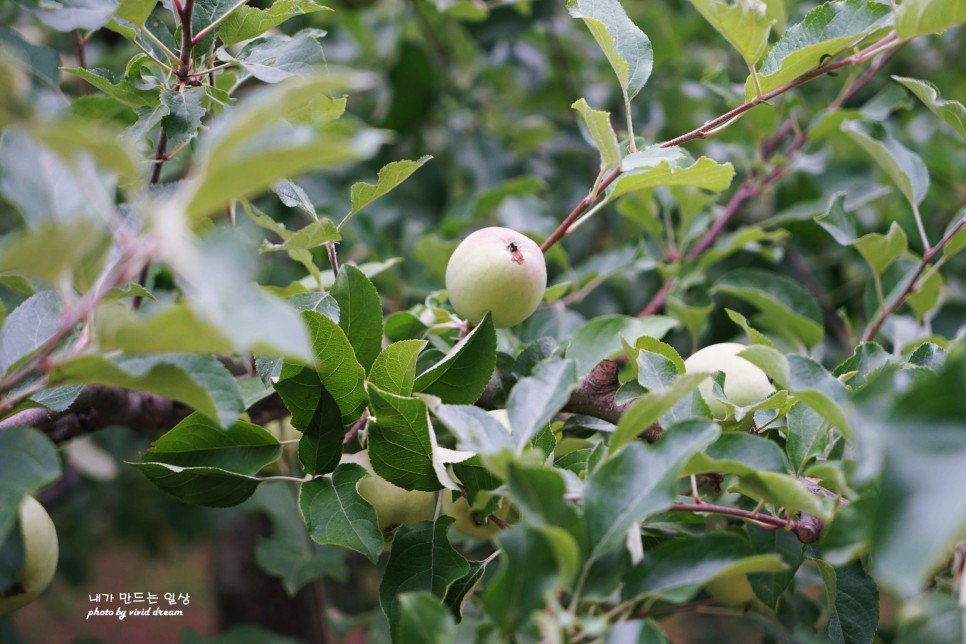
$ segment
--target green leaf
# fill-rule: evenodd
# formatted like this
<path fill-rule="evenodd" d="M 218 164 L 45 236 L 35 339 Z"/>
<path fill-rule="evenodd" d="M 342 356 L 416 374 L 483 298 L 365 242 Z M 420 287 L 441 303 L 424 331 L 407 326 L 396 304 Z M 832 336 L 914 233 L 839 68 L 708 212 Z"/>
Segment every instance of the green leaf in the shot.
<path fill-rule="evenodd" d="M 248 499 L 255 491 L 261 480 L 255 477 L 244 475 L 214 467 L 183 467 L 162 463 L 141 462 L 128 464 L 144 474 L 157 487 L 186 503 L 219 508 L 235 506 Z"/>
<path fill-rule="evenodd" d="M 452 584 L 447 592 L 444 602 L 458 621 L 461 619 L 465 607 L 486 571 L 487 561 L 475 561 L 469 560 L 470 570 L 467 574 Z"/>
<path fill-rule="evenodd" d="M 502 532 L 496 540 L 501 550 L 498 570 L 483 592 L 483 608 L 499 626 L 504 635 L 517 632 L 520 627 L 531 623 L 533 612 L 545 607 L 547 595 L 557 589 L 562 589 L 567 582 L 561 575 L 562 563 L 559 558 L 567 556 L 555 542 L 566 543 L 576 549 L 576 545 L 562 531 L 549 528 L 542 529 L 526 525 L 518 525 L 508 531 Z"/>
<path fill-rule="evenodd" d="M 200 87 L 182 87 L 179 92 L 168 89 L 161 90 L 160 96 L 161 104 L 167 109 L 167 113 L 161 120 L 161 125 L 168 138 L 168 145 L 173 149 L 195 138 L 206 112 L 204 104 L 206 97 L 206 88 Z"/>
<path fill-rule="evenodd" d="M 767 5 L 762 0 L 739 0 L 733 3 L 729 3 L 722 0 L 690 0 L 692 4 L 701 14 L 738 52 L 749 67 L 754 66 L 764 53 L 768 43 L 768 37 L 773 21 L 767 14 Z"/>
<path fill-rule="evenodd" d="M 79 29 L 90 31 L 96 30 L 104 26 L 118 8 L 119 0 L 53 0 L 50 2 L 40 3 L 30 9 L 38 19 L 52 29 L 63 32 L 67 32 Z"/>
<path fill-rule="evenodd" d="M 187 468 L 202 467 L 216 468 L 241 475 L 254 476 L 264 467 L 280 458 L 282 448 L 272 434 L 260 427 L 247 422 L 239 421 L 224 429 L 203 414 L 194 412 L 158 439 L 142 457 L 144 462 L 169 464 Z"/>
<path fill-rule="evenodd" d="M 145 107 L 158 107 L 159 88 L 145 89 L 134 86 L 129 80 L 123 79 L 115 83 L 114 77 L 109 70 L 100 68 L 86 69 L 82 67 L 64 67 L 60 70 L 79 77 L 94 87 L 100 90 L 115 100 L 136 110 Z"/>
<path fill-rule="evenodd" d="M 101 348 L 107 350 L 117 349 L 132 353 L 162 353 L 180 351 L 184 352 L 228 354 L 234 352 L 234 344 L 213 323 L 201 316 L 184 303 L 180 302 L 165 306 L 152 307 L 142 314 L 132 311 L 128 304 L 121 302 L 111 302 L 98 307 L 95 321 L 98 341 Z"/>
<path fill-rule="evenodd" d="M 648 429 L 696 388 L 709 375 L 701 373 L 682 374 L 668 387 L 652 391 L 640 396 L 622 415 L 616 429 L 612 435 L 609 444 L 610 453 L 614 453 L 622 446 L 634 440 Z"/>
<path fill-rule="evenodd" d="M 767 336 L 751 326 L 747 319 L 739 313 L 730 309 L 724 309 L 729 318 L 743 329 L 748 337 L 750 345 L 760 345 L 774 349 L 775 345 Z"/>
<path fill-rule="evenodd" d="M 495 369 L 497 343 L 496 332 L 488 313 L 483 319 L 466 337 L 461 340 L 439 361 L 417 376 L 414 385 L 414 391 L 437 396 L 447 403 L 462 404 L 474 404 L 482 394 Z"/>
<path fill-rule="evenodd" d="M 787 414 L 787 432 L 786 451 L 796 473 L 802 474 L 805 466 L 811 459 L 824 451 L 828 441 L 828 428 L 827 423 L 822 416 L 799 400 L 794 404 Z"/>
<path fill-rule="evenodd" d="M 375 287 L 361 270 L 345 263 L 339 270 L 338 277 L 330 293 L 338 303 L 340 311 L 339 323 L 355 352 L 357 360 L 368 372 L 382 348 L 383 322 L 382 307 L 379 295 Z"/>
<path fill-rule="evenodd" d="M 563 475 L 557 468 L 510 463 L 508 470 L 508 482 L 514 503 L 518 506 L 528 522 L 540 525 L 547 525 L 561 527 L 578 540 L 583 538 L 583 526 L 573 505 L 565 499 L 567 485 Z"/>
<path fill-rule="evenodd" d="M 459 449 L 475 452 L 481 455 L 495 454 L 507 449 L 513 451 L 514 441 L 507 428 L 495 418 L 478 407 L 470 405 L 439 405 L 433 409 L 434 415 L 456 436 Z"/>
<path fill-rule="evenodd" d="M 917 594 L 943 563 L 966 529 L 966 500 L 959 487 L 966 450 L 966 425 L 962 412 L 962 392 L 966 390 L 966 361 L 951 356 L 940 372 L 923 379 L 899 397 L 887 391 L 884 395 L 892 408 L 887 410 L 862 408 L 854 421 L 862 430 L 863 443 L 884 451 L 880 487 L 873 522 L 872 572 L 879 582 L 905 597 Z"/>
<path fill-rule="evenodd" d="M 427 520 L 411 526 L 401 526 L 395 534 L 392 548 L 379 591 L 381 606 L 389 621 L 394 641 L 398 641 L 398 630 L 401 625 L 401 597 L 405 592 L 426 591 L 441 600 L 445 597 L 450 586 L 469 572 L 469 564 L 449 543 L 446 533 L 454 519 L 444 516 L 433 522 Z"/>
<path fill-rule="evenodd" d="M 896 259 L 907 250 L 907 238 L 901 227 L 893 221 L 887 234 L 870 233 L 861 237 L 854 242 L 855 247 L 869 264 L 875 273 L 880 274 Z"/>
<path fill-rule="evenodd" d="M 252 93 L 214 124 L 199 148 L 187 191 L 187 213 L 194 218 L 211 215 L 232 200 L 255 195 L 280 179 L 361 159 L 375 152 L 382 140 L 382 135 L 369 131 L 360 131 L 323 119 L 318 123 L 305 118 L 314 111 L 328 109 L 329 95 L 356 87 L 361 83 L 359 76 L 330 71 L 323 76 L 304 76 L 266 87 Z"/>
<path fill-rule="evenodd" d="M 814 217 L 814 221 L 824 228 L 840 245 L 851 245 L 857 240 L 857 234 L 854 219 L 844 206 L 846 198 L 846 192 L 837 192 L 831 197 L 827 210 L 823 213 Z"/>
<path fill-rule="evenodd" d="M 293 424 L 297 427 L 305 427 L 318 407 L 319 392 L 314 389 L 321 383 L 336 401 L 342 414 L 343 424 L 347 425 L 356 421 L 364 410 L 367 399 L 365 388 L 365 371 L 356 359 L 349 341 L 340 327 L 328 317 L 319 312 L 308 310 L 301 313 L 302 318 L 308 328 L 317 362 L 316 371 L 288 362 L 283 364 L 276 388 L 293 414 Z"/>
<path fill-rule="evenodd" d="M 311 328 L 293 307 L 254 284 L 256 263 L 253 251 L 244 245 L 240 237 L 224 230 L 205 237 L 198 248 L 184 248 L 179 238 L 179 249 L 170 249 L 169 261 L 174 265 L 180 286 L 192 308 L 199 316 L 205 319 L 222 335 L 228 339 L 235 351 L 241 353 L 253 352 L 279 354 L 304 362 L 311 362 L 313 355 L 309 334 Z M 170 225 L 158 222 L 159 226 Z"/>
<path fill-rule="evenodd" d="M 756 500 L 761 501 L 785 508 L 789 512 L 799 511 L 819 517 L 826 521 L 830 518 L 827 510 L 819 501 L 798 479 L 782 473 L 774 472 L 748 472 L 741 477 L 734 489 L 744 495 Z"/>
<path fill-rule="evenodd" d="M 845 386 L 821 365 L 810 358 L 794 355 L 788 355 L 787 360 L 789 371 L 788 389 L 796 396 L 821 415 L 827 421 L 847 437 L 852 435 L 842 407 L 847 398 Z"/>
<path fill-rule="evenodd" d="M 621 153 L 617 137 L 611 124 L 609 112 L 591 109 L 585 99 L 581 98 L 570 106 L 578 112 L 582 122 L 601 155 L 601 173 L 616 167 L 621 163 Z"/>
<path fill-rule="evenodd" d="M 313 0 L 276 0 L 266 9 L 259 9 L 245 5 L 239 7 L 227 18 L 223 21 L 218 29 L 218 36 L 226 46 L 254 38 L 296 16 L 308 14 L 331 9 Z"/>
<path fill-rule="evenodd" d="M 928 191 L 930 183 L 928 169 L 920 156 L 907 148 L 882 128 L 881 124 L 872 124 L 859 121 L 845 121 L 841 126 L 842 131 L 866 151 L 899 188 L 910 204 L 914 206 L 921 204 Z"/>
<path fill-rule="evenodd" d="M 519 450 L 544 427 L 549 423 L 568 401 L 571 393 L 579 385 L 574 360 L 551 360 L 541 364 L 532 375 L 518 381 L 511 391 L 507 401 L 507 410 L 514 441 Z"/>
<path fill-rule="evenodd" d="M 369 425 L 369 453 L 372 466 L 377 474 L 397 486 L 409 490 L 437 491 L 443 486 L 434 459 L 436 448 L 435 435 L 430 424 L 426 405 L 421 399 L 399 396 L 380 390 L 370 383 L 369 392 L 371 415 Z"/>
<path fill-rule="evenodd" d="M 888 4 L 867 0 L 845 0 L 825 3 L 810 11 L 802 22 L 787 29 L 779 41 L 768 51 L 759 68 L 759 82 L 762 93 L 767 93 L 795 79 L 820 65 L 828 57 L 834 57 L 856 45 L 870 35 L 889 26 L 893 20 Z M 750 99 L 756 95 L 754 82 L 750 78 L 746 83 L 746 97 Z"/>
<path fill-rule="evenodd" d="M 272 222 L 272 228 L 283 239 L 283 243 L 274 243 L 264 240 L 260 250 L 264 252 L 287 251 L 309 251 L 329 243 L 340 241 L 341 237 L 334 223 L 329 218 L 321 218 L 295 231 L 289 231 L 279 224 Z M 263 225 L 267 220 L 260 218 L 255 222 Z"/>
<path fill-rule="evenodd" d="M 844 568 L 833 568 L 824 562 L 819 562 L 819 569 L 825 582 L 829 610 L 828 637 L 836 644 L 855 644 L 873 641 L 879 623 L 879 594 L 875 582 L 865 571 L 858 562 Z"/>
<path fill-rule="evenodd" d="M 252 504 L 267 515 L 271 523 L 270 536 L 259 538 L 255 545 L 255 560 L 261 569 L 279 578 L 289 595 L 293 596 L 305 585 L 321 577 L 327 577 L 345 581 L 348 576 L 348 569 L 344 561 L 344 551 L 336 548 L 314 548 L 306 529 L 306 525 L 300 513 L 296 491 L 286 485 L 268 485 L 258 487 L 252 499 Z"/>
<path fill-rule="evenodd" d="M 573 333 L 566 354 L 566 358 L 576 360 L 578 375 L 587 374 L 601 360 L 614 357 L 622 351 L 621 337 L 625 338 L 632 345 L 643 336 L 659 339 L 663 337 L 672 329 L 678 326 L 678 322 L 671 317 L 655 315 L 643 319 L 622 315 L 604 315 L 595 317 L 584 324 Z"/>
<path fill-rule="evenodd" d="M 340 230 L 348 220 L 365 207 L 377 199 L 385 195 L 400 184 L 433 157 L 430 155 L 426 155 L 415 161 L 407 160 L 392 162 L 386 165 L 378 172 L 376 184 L 369 184 L 359 181 L 351 186 L 351 210 L 339 225 Z"/>
<path fill-rule="evenodd" d="M 0 374 L 5 374 L 15 365 L 39 349 L 54 336 L 59 327 L 61 303 L 57 295 L 52 291 L 40 291 L 23 302 L 8 315 L 0 331 Z"/>
<path fill-rule="evenodd" d="M 238 63 L 246 73 L 265 83 L 274 84 L 295 77 L 310 75 L 325 63 L 325 56 L 319 41 L 324 32 L 311 29 L 304 29 L 293 36 L 278 34 L 257 38 L 245 44 L 239 52 L 234 56 L 221 47 L 217 53 L 219 60 Z"/>
<path fill-rule="evenodd" d="M 384 538 L 378 527 L 376 509 L 357 492 L 358 482 L 368 474 L 363 467 L 354 463 L 345 463 L 338 466 L 331 476 L 318 477 L 302 485 L 299 494 L 299 507 L 309 534 L 314 542 L 324 545 L 334 545 L 356 551 L 375 563 L 383 551 Z"/>
<path fill-rule="evenodd" d="M 298 445 L 299 459 L 307 474 L 317 475 L 332 472 L 340 462 L 345 434 L 340 410 L 335 400 L 324 386 L 319 386 L 320 398 L 308 426 L 298 427 L 303 433 Z"/>
<path fill-rule="evenodd" d="M 906 0 L 897 8 L 896 21 L 897 34 L 902 38 L 906 39 L 921 35 L 934 33 L 939 34 L 956 25 L 966 21 L 966 5 L 955 0 Z"/>
<path fill-rule="evenodd" d="M 618 0 L 568 0 L 567 7 L 571 17 L 583 19 L 614 70 L 627 101 L 637 95 L 649 78 L 653 67 L 653 51 L 649 38 L 629 18 Z"/>
<path fill-rule="evenodd" d="M 626 599 L 652 597 L 678 603 L 689 601 L 704 586 L 715 579 L 737 574 L 760 573 L 775 573 L 785 571 L 787 567 L 778 554 L 756 554 L 747 540 L 734 533 L 726 532 L 712 532 L 665 542 L 646 552 L 644 559 L 628 573 L 623 594 Z"/>
<path fill-rule="evenodd" d="M 758 269 L 737 269 L 728 273 L 717 281 L 712 289 L 712 293 L 725 293 L 747 301 L 761 310 L 764 315 L 758 323 L 766 321 L 772 329 L 791 334 L 809 347 L 816 345 L 823 339 L 824 334 L 821 310 L 811 295 L 796 281 L 783 275 Z"/>
<path fill-rule="evenodd" d="M 966 139 L 966 107 L 961 102 L 953 100 L 945 100 L 941 98 L 937 87 L 925 81 L 908 77 L 892 76 L 892 78 L 904 86 L 925 104 L 927 108 L 946 123 L 964 139 Z M 966 22 L 966 12 L 962 19 Z M 906 8 L 905 2 L 902 9 Z"/>
<path fill-rule="evenodd" d="M 785 571 L 752 573 L 748 578 L 757 598 L 775 611 L 778 607 L 783 593 L 791 584 L 798 569 L 804 561 L 804 547 L 795 534 L 788 531 L 762 528 L 748 523 L 746 527 L 753 550 L 758 554 L 778 554 L 787 566 Z"/>
<path fill-rule="evenodd" d="M 788 466 L 780 447 L 773 441 L 751 434 L 732 432 L 722 435 L 703 452 L 694 455 L 682 471 L 682 475 L 716 472 L 724 474 L 736 474 L 740 476 L 759 471 L 787 472 Z"/>
<path fill-rule="evenodd" d="M 57 480 L 61 475 L 61 466 L 56 447 L 45 435 L 34 429 L 26 427 L 11 427 L 0 430 L 0 544 L 4 543 L 5 538 L 17 520 L 19 505 L 24 495 L 33 494 L 44 486 Z"/>
<path fill-rule="evenodd" d="M 105 247 L 107 232 L 104 227 L 89 219 L 79 217 L 65 221 L 50 221 L 42 223 L 35 228 L 22 228 L 6 236 L 0 249 L 0 273 L 18 273 L 39 278 L 51 286 L 70 280 L 74 273 L 82 272 L 85 264 L 91 264 L 100 259 Z"/>
<path fill-rule="evenodd" d="M 641 349 L 637 355 L 636 365 L 638 373 L 637 380 L 642 387 L 649 390 L 660 389 L 671 385 L 678 375 L 684 371 L 682 361 L 680 370 L 674 361 L 662 354 Z"/>
<path fill-rule="evenodd" d="M 718 427 L 708 422 L 697 421 L 675 425 L 673 429 L 666 432 L 656 444 L 629 443 L 611 455 L 588 479 L 584 489 L 585 518 L 592 559 L 601 556 L 621 543 L 631 525 L 671 505 L 675 492 L 675 485 L 682 466 L 694 454 L 710 445 L 720 434 Z"/>
<path fill-rule="evenodd" d="M 184 403 L 212 419 L 216 419 L 222 427 L 229 427 L 245 412 L 244 401 L 239 387 L 234 377 L 220 361 L 211 356 L 184 354 L 164 354 L 160 355 L 126 356 L 109 359 L 103 356 L 83 356 L 65 361 L 50 372 L 49 385 L 84 384 L 98 384 L 152 393 Z"/>
<path fill-rule="evenodd" d="M 369 382 L 386 392 L 402 396 L 410 396 L 413 392 L 417 356 L 427 344 L 427 340 L 401 340 L 391 344 L 378 355 L 373 362 L 369 374 Z"/>
<path fill-rule="evenodd" d="M 715 192 L 721 192 L 729 187 L 735 172 L 731 163 L 720 164 L 707 157 L 701 157 L 689 165 L 683 165 L 681 161 L 662 160 L 655 165 L 634 165 L 641 161 L 641 157 L 627 156 L 622 163 L 623 172 L 607 189 L 607 199 L 612 200 L 629 193 L 662 186 L 692 186 Z"/>
<path fill-rule="evenodd" d="M 21 130 L 11 129 L 5 131 L 0 143 L 0 194 L 19 211 L 28 227 L 34 228 L 45 222 L 54 221 L 62 222 L 80 217 L 99 220 L 90 198 L 91 193 L 107 198 L 105 191 L 107 187 L 103 182 L 82 180 L 78 172 L 97 178 L 97 171 L 90 157 L 79 158 L 73 166 L 54 151 L 43 145 Z"/>
<path fill-rule="evenodd" d="M 447 644 L 456 641 L 456 627 L 453 614 L 440 601 L 438 597 L 428 591 L 405 592 L 397 598 L 399 609 L 398 622 L 395 641 L 404 642 L 419 642 L 423 644 Z"/>

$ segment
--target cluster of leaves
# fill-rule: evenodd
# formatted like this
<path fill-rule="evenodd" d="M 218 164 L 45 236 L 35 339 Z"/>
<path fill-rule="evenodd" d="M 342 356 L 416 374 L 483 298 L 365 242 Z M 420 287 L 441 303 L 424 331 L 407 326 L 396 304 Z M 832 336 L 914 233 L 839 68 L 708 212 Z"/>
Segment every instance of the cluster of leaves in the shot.
<path fill-rule="evenodd" d="M 916 75 L 929 56 L 955 61 L 954 38 L 966 14 L 957 0 L 836 0 L 804 13 L 780 0 L 693 0 L 687 9 L 659 6 L 629 17 L 617 0 L 571 0 L 566 14 L 543 1 L 490 8 L 470 0 L 425 2 L 358 13 L 327 10 L 313 0 L 276 0 L 264 9 L 218 0 L 64 0 L 56 11 L 41 3 L 9 11 L 15 27 L 44 24 L 54 47 L 75 36 L 79 64 L 60 68 L 56 51 L 0 28 L 0 197 L 20 214 L 0 246 L 4 322 L 0 336 L 0 511 L 0 535 L 14 533 L 17 502 L 61 476 L 57 448 L 39 430 L 7 426 L 35 408 L 66 415 L 87 386 L 119 388 L 170 398 L 194 410 L 131 464 L 158 487 L 186 503 L 222 508 L 247 503 L 268 511 L 277 532 L 259 546 L 258 561 L 292 591 L 335 569 L 332 552 L 348 550 L 385 565 L 378 600 L 396 642 L 630 637 L 661 642 L 663 618 L 705 607 L 716 584 L 748 578 L 752 611 L 733 613 L 778 640 L 870 641 L 879 626 L 879 588 L 903 602 L 902 620 L 889 626 L 896 641 L 961 641 L 960 570 L 953 554 L 966 526 L 960 489 L 966 422 L 958 397 L 966 388 L 961 275 L 964 229 L 966 108 Z M 542 238 L 553 280 L 542 309 L 515 330 L 497 332 L 487 318 L 470 330 L 448 310 L 439 277 L 458 231 L 492 219 Z M 489 543 L 460 537 L 446 516 L 399 527 L 387 547 L 373 507 L 356 489 L 366 470 L 340 457 L 365 445 L 375 473 L 403 489 L 465 496 L 482 521 L 509 498 L 515 519 Z M 685 373 L 681 353 L 742 332 L 750 346 L 741 355 L 767 373 L 777 392 L 746 407 L 728 401 L 721 374 Z M 256 406 L 279 398 L 297 433 L 294 451 L 253 417 Z M 916 62 L 866 101 L 854 100 L 908 41 Z M 0 590 L 12 583 L 22 547 L 12 539 L 2 546 Z M 696 387 L 709 377 L 729 416 L 715 422 Z M 712 61 L 683 54 L 697 37 L 721 38 Z M 654 74 L 668 98 L 664 107 L 642 90 Z M 353 182 L 366 159 L 375 159 L 376 183 Z M 83 63 L 100 38 L 111 43 L 94 68 Z M 600 387 L 598 365 L 620 365 L 619 376 Z M 757 202 L 757 221 L 736 226 L 736 213 Z M 382 66 L 381 37 L 395 46 L 392 68 Z M 510 431 L 483 409 L 507 409 Z M 714 136 L 697 159 L 684 146 Z M 643 29 L 664 14 L 669 29 Z M 624 135 L 606 110 L 623 113 Z M 337 242 L 353 261 L 339 267 Z M 830 74 L 848 75 L 829 91 Z"/>

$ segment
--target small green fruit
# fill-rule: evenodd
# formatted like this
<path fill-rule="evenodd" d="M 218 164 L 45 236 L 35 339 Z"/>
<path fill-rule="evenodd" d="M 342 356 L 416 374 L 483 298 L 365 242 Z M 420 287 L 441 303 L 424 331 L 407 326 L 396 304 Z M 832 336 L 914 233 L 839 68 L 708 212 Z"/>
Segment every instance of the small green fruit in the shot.
<path fill-rule="evenodd" d="M 24 496 L 19 505 L 19 525 L 23 546 L 24 565 L 17 578 L 13 587 L 9 589 L 0 589 L 0 615 L 12 612 L 30 603 L 42 593 L 52 580 L 57 566 L 58 556 L 58 541 L 55 526 L 43 506 L 31 496 Z"/>
<path fill-rule="evenodd" d="M 705 372 L 714 373 L 721 370 L 725 374 L 724 393 L 730 401 L 739 406 L 746 406 L 759 401 L 773 393 L 775 389 L 764 372 L 752 363 L 737 355 L 747 347 L 739 343 L 728 342 L 711 345 L 696 352 L 684 362 L 686 372 Z M 706 379 L 699 386 L 699 390 L 715 419 L 724 420 L 730 416 L 726 405 L 712 395 L 713 383 L 711 379 Z"/>
<path fill-rule="evenodd" d="M 487 540 L 492 538 L 501 532 L 501 528 L 494 522 L 489 520 L 482 524 L 477 521 L 475 512 L 471 507 L 465 497 L 459 497 L 456 501 L 452 501 L 452 494 L 446 491 L 443 496 L 442 513 L 455 518 L 453 528 L 466 535 L 477 538 Z M 494 514 L 503 521 L 507 520 L 511 510 L 511 504 L 505 496 L 501 502 L 499 509 Z"/>
<path fill-rule="evenodd" d="M 385 534 L 390 533 L 398 525 L 415 523 L 433 518 L 435 511 L 436 494 L 432 492 L 406 490 L 395 485 L 374 473 L 369 458 L 368 449 L 357 453 L 343 455 L 341 463 L 355 463 L 362 466 L 369 472 L 369 476 L 361 479 L 358 485 L 358 491 L 376 510 L 380 529 Z"/>
<path fill-rule="evenodd" d="M 467 321 L 477 325 L 488 311 L 496 328 L 512 326 L 528 318 L 542 301 L 547 280 L 545 259 L 539 246 L 527 237 L 511 229 L 499 227 L 489 227 L 475 231 L 462 241 L 451 256 L 447 266 L 445 280 L 449 299 L 456 312 Z"/>
<path fill-rule="evenodd" d="M 705 589 L 715 600 L 724 605 L 731 606 L 740 606 L 755 602 L 756 595 L 749 582 L 747 575 L 740 573 L 735 573 L 716 577 L 706 584 Z"/>

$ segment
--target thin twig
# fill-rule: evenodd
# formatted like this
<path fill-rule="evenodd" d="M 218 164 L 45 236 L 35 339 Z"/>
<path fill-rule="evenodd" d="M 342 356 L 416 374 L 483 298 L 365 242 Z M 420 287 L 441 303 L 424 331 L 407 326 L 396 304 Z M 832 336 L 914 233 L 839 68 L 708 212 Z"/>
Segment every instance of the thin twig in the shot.
<path fill-rule="evenodd" d="M 873 339 L 878 333 L 887 318 L 892 315 L 915 289 L 920 276 L 930 263 L 957 233 L 966 226 L 966 216 L 957 222 L 946 234 L 942 239 L 924 253 L 922 259 L 905 287 L 868 327 L 862 337 L 862 342 L 867 342 Z"/>
<path fill-rule="evenodd" d="M 686 133 L 658 144 L 663 148 L 672 147 L 696 139 L 706 139 L 718 132 L 721 127 L 728 124 L 746 112 L 761 104 L 779 96 L 816 78 L 847 66 L 858 65 L 877 55 L 902 44 L 893 32 L 872 45 L 853 55 L 818 67 L 787 83 L 762 95 L 754 97 L 723 114 Z M 589 195 L 582 200 L 541 245 L 541 249 L 545 252 L 557 242 L 570 233 L 572 224 L 593 204 L 595 195 Z M 598 194 L 620 176 L 622 168 L 618 167 L 607 176 L 599 188 Z"/>

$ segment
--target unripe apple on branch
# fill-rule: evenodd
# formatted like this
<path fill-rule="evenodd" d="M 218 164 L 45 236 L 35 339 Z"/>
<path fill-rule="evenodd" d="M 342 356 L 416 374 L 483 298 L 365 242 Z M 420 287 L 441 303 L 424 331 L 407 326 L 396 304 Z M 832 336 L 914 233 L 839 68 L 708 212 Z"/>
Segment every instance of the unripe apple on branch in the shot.
<path fill-rule="evenodd" d="M 52 579 L 56 570 L 59 550 L 57 534 L 53 523 L 43 506 L 30 495 L 22 497 L 19 507 L 19 525 L 13 529 L 19 529 L 23 547 L 23 564 L 12 587 L 8 588 L 0 588 L 0 615 L 12 612 L 30 603 L 44 591 Z"/>
<path fill-rule="evenodd" d="M 445 281 L 449 299 L 456 312 L 470 323 L 478 324 L 488 311 L 496 328 L 510 327 L 523 321 L 533 314 L 543 298 L 547 281 L 546 266 L 543 254 L 538 245 L 526 236 L 509 228 L 489 227 L 474 231 L 460 243 L 450 258 L 446 270 Z"/>
<path fill-rule="evenodd" d="M 686 373 L 701 372 L 715 373 L 719 371 L 725 373 L 724 392 L 728 400 L 739 406 L 746 406 L 760 401 L 773 393 L 775 389 L 765 373 L 754 364 L 738 355 L 742 351 L 749 347 L 733 341 L 706 346 L 693 354 L 684 362 Z M 731 415 L 726 405 L 713 396 L 713 381 L 707 378 L 699 386 L 700 393 L 710 409 L 713 417 L 718 420 L 727 420 Z"/>

